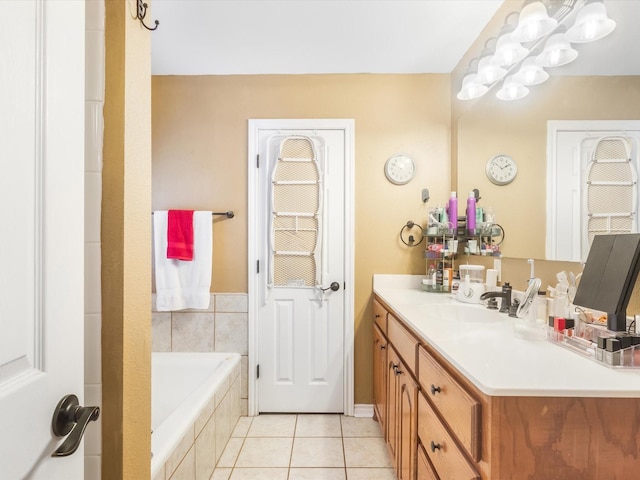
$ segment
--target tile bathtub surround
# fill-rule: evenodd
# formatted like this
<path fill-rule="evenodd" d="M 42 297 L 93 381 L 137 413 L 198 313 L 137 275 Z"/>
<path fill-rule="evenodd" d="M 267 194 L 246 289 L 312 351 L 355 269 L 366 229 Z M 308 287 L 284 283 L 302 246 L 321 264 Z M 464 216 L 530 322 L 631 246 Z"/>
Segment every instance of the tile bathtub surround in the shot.
<path fill-rule="evenodd" d="M 256 417 L 240 417 L 212 476 L 211 480 L 388 480 L 396 480 L 395 473 L 377 422 L 370 418 L 347 417 L 337 414 L 264 414 Z"/>
<path fill-rule="evenodd" d="M 236 425 L 240 417 L 240 389 L 241 379 L 239 364 L 223 383 L 220 389 L 203 409 L 198 417 L 188 430 L 160 470 L 152 480 L 209 480 L 212 476 L 217 462 L 221 459 L 223 450 L 230 439 Z"/>
<path fill-rule="evenodd" d="M 234 352 L 242 354 L 241 365 L 241 413 L 246 416 L 248 405 L 248 370 L 248 295 L 244 293 L 212 293 L 209 309 L 203 310 L 186 310 L 167 312 L 155 312 L 156 296 L 152 293 L 152 350 L 158 352 Z"/>

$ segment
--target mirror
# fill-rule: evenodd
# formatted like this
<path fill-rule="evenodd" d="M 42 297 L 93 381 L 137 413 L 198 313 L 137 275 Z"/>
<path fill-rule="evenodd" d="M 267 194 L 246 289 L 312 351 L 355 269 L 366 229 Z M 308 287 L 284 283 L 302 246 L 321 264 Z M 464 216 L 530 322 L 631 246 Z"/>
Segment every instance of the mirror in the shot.
<path fill-rule="evenodd" d="M 566 66 L 546 69 L 550 76 L 545 83 L 530 87 L 529 95 L 520 100 L 510 102 L 496 99 L 496 87 L 479 99 L 465 103 L 458 101 L 454 113 L 454 165 L 453 172 L 459 197 L 466 198 L 466 192 L 478 187 L 481 195 L 480 206 L 493 208 L 497 222 L 505 229 L 505 238 L 501 248 L 503 256 L 546 259 L 546 196 L 547 120 L 640 120 L 640 56 L 633 52 L 636 45 L 640 44 L 640 31 L 634 23 L 640 16 L 640 0 L 605 0 L 608 16 L 617 22 L 616 29 L 608 36 L 595 42 L 572 45 L 579 53 L 577 60 Z M 498 154 L 507 154 L 517 162 L 518 174 L 514 181 L 508 185 L 498 186 L 491 183 L 485 174 L 485 167 L 488 160 Z M 505 7 L 498 11 L 493 23 L 497 28 L 485 31 L 488 37 L 497 35 L 507 13 L 519 9 L 521 2 L 506 2 Z M 474 45 L 475 52 L 469 52 L 471 57 L 478 55 L 485 40 Z M 457 91 L 459 84 L 454 77 L 452 89 Z"/>

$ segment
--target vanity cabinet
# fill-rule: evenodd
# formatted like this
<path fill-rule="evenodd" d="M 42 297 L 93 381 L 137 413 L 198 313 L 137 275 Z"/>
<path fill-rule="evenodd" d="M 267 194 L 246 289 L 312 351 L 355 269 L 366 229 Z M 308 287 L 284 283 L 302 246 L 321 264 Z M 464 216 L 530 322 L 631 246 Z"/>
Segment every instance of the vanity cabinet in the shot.
<path fill-rule="evenodd" d="M 446 358 L 424 340 L 421 333 L 401 321 L 392 306 L 376 298 L 377 308 L 385 310 L 386 332 L 374 325 L 374 344 L 386 344 L 385 376 L 380 372 L 373 375 L 376 409 L 386 410 L 386 425 L 383 429 L 399 480 L 568 480 L 637 479 L 640 471 L 638 444 L 640 436 L 640 398 L 610 398 L 605 394 L 587 397 L 533 396 L 492 396 L 484 393 Z M 378 399 L 386 391 L 386 404 Z M 376 367 L 384 359 L 376 357 Z M 630 376 L 636 372 L 625 372 Z"/>
<path fill-rule="evenodd" d="M 378 301 L 374 304 L 374 408 L 394 464 L 398 480 L 415 480 L 417 465 L 416 458 L 417 436 L 418 394 L 419 388 L 415 371 L 418 342 L 400 322 L 386 311 Z M 380 327 L 381 324 L 386 325 L 386 335 Z"/>

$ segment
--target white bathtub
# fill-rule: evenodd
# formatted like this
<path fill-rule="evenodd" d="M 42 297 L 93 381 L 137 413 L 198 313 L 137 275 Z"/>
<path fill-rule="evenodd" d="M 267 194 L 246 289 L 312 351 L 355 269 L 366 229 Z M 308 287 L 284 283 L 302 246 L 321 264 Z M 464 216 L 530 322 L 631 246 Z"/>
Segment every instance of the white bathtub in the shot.
<path fill-rule="evenodd" d="M 167 353 L 153 352 L 152 357 L 152 448 L 151 470 L 152 479 L 169 480 L 179 467 L 185 469 L 181 476 L 192 469 L 195 473 L 196 452 L 204 457 L 198 460 L 198 469 L 207 464 L 212 471 L 240 414 L 240 355 L 235 353 Z M 206 442 L 203 448 L 195 448 L 196 443 Z"/>

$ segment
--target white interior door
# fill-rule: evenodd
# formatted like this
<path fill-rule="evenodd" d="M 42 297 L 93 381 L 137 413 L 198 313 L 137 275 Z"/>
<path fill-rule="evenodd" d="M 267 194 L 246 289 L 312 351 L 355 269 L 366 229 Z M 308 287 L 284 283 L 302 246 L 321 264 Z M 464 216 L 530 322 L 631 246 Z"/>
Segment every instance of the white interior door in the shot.
<path fill-rule="evenodd" d="M 256 167 L 257 235 L 256 257 L 261 267 L 254 272 L 256 289 L 250 293 L 250 303 L 255 306 L 256 362 L 258 412 L 345 412 L 345 379 L 349 378 L 346 348 L 351 352 L 352 339 L 347 327 L 345 286 L 349 285 L 345 239 L 352 234 L 345 232 L 346 207 L 345 176 L 349 143 L 343 128 L 273 128 L 259 128 L 255 138 L 261 165 Z M 294 193 L 281 203 L 278 199 L 278 181 L 274 176 L 283 142 L 290 140 L 292 136 L 305 139 L 313 145 L 319 168 L 320 187 L 317 215 L 309 214 L 303 205 L 313 203 L 304 192 Z M 317 247 L 314 259 L 310 259 L 304 245 L 307 230 L 313 230 L 311 216 L 317 219 Z M 277 262 L 284 248 L 286 254 L 293 252 L 293 262 Z M 274 238 L 274 230 L 285 224 L 283 233 L 284 243 Z M 299 180 L 288 176 L 284 181 L 286 189 Z"/>
<path fill-rule="evenodd" d="M 585 261 L 584 251 L 585 225 L 583 207 L 584 194 L 583 190 L 584 176 L 588 164 L 591 160 L 591 154 L 598 139 L 604 136 L 622 136 L 636 139 L 636 144 L 640 139 L 640 121 L 617 121 L 600 120 L 596 121 L 548 121 L 547 138 L 547 217 L 546 258 L 550 260 Z M 638 158 L 635 150 L 631 158 Z"/>
<path fill-rule="evenodd" d="M 67 457 L 51 458 L 61 440 L 52 433 L 52 416 L 58 402 L 65 394 L 74 393 L 83 398 L 83 315 L 84 93 L 84 2 L 74 1 L 6 0 L 0 2 L 0 205 L 0 253 L 3 259 L 0 271 L 0 434 L 0 479 L 83 479 L 83 451 Z"/>

